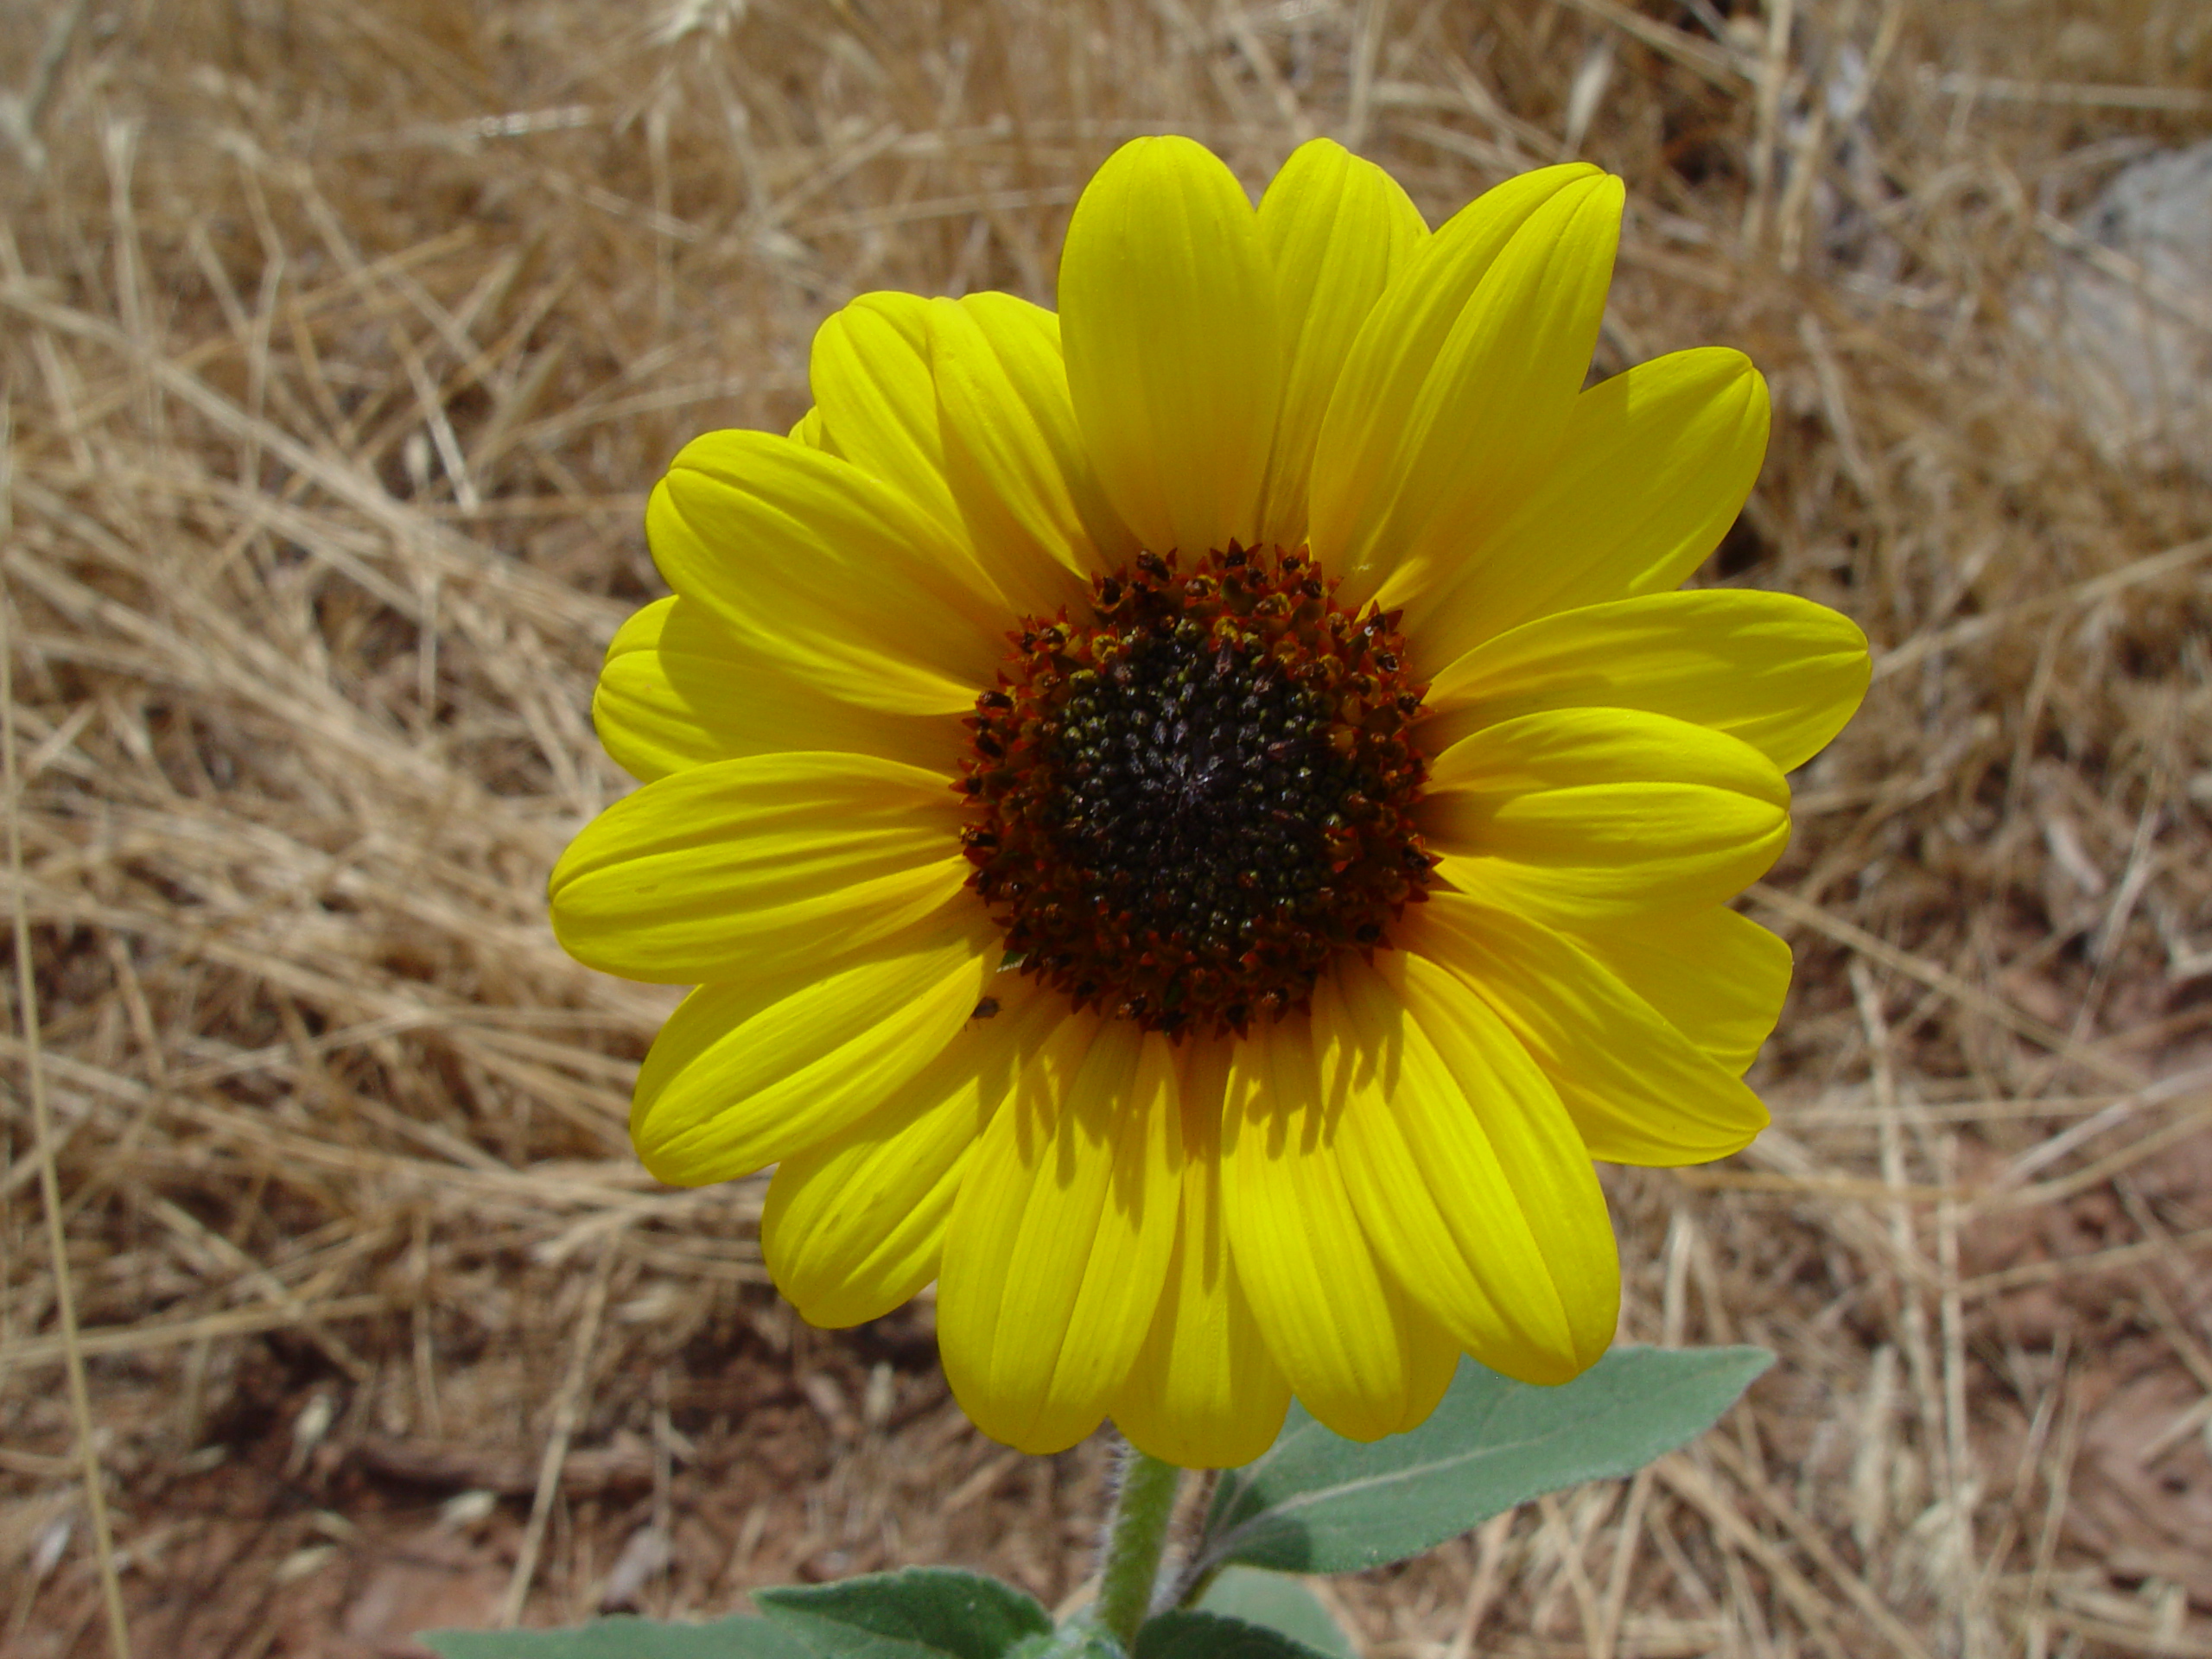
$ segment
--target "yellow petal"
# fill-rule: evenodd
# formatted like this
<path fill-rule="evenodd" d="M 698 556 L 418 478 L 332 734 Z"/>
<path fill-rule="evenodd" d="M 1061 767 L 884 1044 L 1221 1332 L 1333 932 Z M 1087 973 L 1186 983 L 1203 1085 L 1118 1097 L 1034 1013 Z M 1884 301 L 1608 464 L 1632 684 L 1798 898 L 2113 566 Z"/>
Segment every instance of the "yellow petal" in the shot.
<path fill-rule="evenodd" d="M 1411 1427 L 1426 1418 L 1449 1384 L 1459 1351 L 1443 1328 L 1382 1268 L 1353 1205 L 1338 1142 L 1344 1128 L 1341 1103 L 1324 1099 L 1307 1019 L 1296 1014 L 1241 1039 L 1198 1039 L 1228 1051 L 1224 1063 L 1196 1052 L 1191 1064 L 1223 1064 L 1225 1069 L 1224 1210 L 1236 1274 L 1248 1293 L 1263 1336 L 1300 1401 L 1326 1427 L 1363 1442 Z"/>
<path fill-rule="evenodd" d="M 971 709 L 977 688 L 990 684 L 1003 652 L 1007 605 L 974 560 L 927 512 L 847 461 L 766 433 L 728 431 L 709 434 L 686 446 L 651 496 L 645 522 L 655 563 L 673 589 L 702 606 L 753 648 L 781 663 L 796 677 L 850 701 L 902 714 L 961 713 Z"/>
<path fill-rule="evenodd" d="M 1291 1398 L 1289 1382 L 1267 1348 L 1246 1294 L 1233 1269 L 1223 1211 L 1221 1133 L 1223 1069 L 1217 1064 L 1186 1069 L 1183 1083 L 1184 1166 L 1180 1218 L 1160 1304 L 1144 1346 L 1110 1409 L 1116 1423 L 1130 1441 L 1149 1454 L 1183 1468 L 1230 1468 L 1251 1461 L 1274 1442 Z"/>
<path fill-rule="evenodd" d="M 945 1242 L 938 1295 L 939 1341 L 947 1379 L 965 1412 L 988 1434 L 1026 1452 L 1062 1451 L 1096 1428 L 1135 1362 L 1158 1306 L 1175 1236 L 1184 1173 L 1173 1050 L 1166 1039 L 1128 1023 L 1071 1014 L 1018 1079 L 1014 1096 L 994 1117 L 962 1181 Z"/>
<path fill-rule="evenodd" d="M 1495 523 L 1526 496 L 1552 462 L 1588 373 L 1618 240 L 1625 187 L 1607 175 L 1571 183 L 1531 215 L 1485 275 L 1411 407 L 1372 542 L 1357 549 L 1350 569 L 1387 609 L 1408 606 L 1416 624 L 1424 613 L 1418 602 L 1456 575 L 1464 563 L 1469 527 Z"/>
<path fill-rule="evenodd" d="M 788 436 L 793 441 L 810 448 L 836 453 L 835 446 L 830 441 L 819 408 L 811 406 L 789 430 Z"/>
<path fill-rule="evenodd" d="M 1159 552 L 1181 548 L 1187 558 L 1256 535 L 1258 500 L 1281 391 L 1282 360 L 1275 291 L 1249 197 L 1224 165 L 1191 139 L 1171 137 L 1134 139 L 1107 160 L 1077 200 L 1064 243 L 1058 291 L 1068 379 L 1077 420 L 1108 499 L 1142 543 Z"/>
<path fill-rule="evenodd" d="M 1710 1161 L 1741 1151 L 1770 1121 L 1759 1098 L 1573 940 L 1539 924 L 1456 894 L 1437 894 L 1408 919 L 1405 949 L 1440 963 L 1471 988 L 1548 1077 L 1593 1158 L 1616 1163 L 1662 1166 Z"/>
<path fill-rule="evenodd" d="M 1866 636 L 1841 613 L 1796 596 L 1764 592 L 1711 589 L 1645 595 L 1551 614 L 1522 625 L 1465 653 L 1437 674 L 1427 696 L 1422 741 L 1437 751 L 1479 728 L 1533 712 L 1576 707 L 1638 709 L 1725 731 L 1758 749 L 1784 772 L 1800 766 L 1839 732 L 1864 696 L 1872 672 Z"/>
<path fill-rule="evenodd" d="M 1262 495 L 1261 539 L 1288 549 L 1306 542 L 1309 484 L 1322 420 L 1351 346 L 1370 308 L 1428 232 L 1418 210 L 1390 175 L 1327 138 L 1315 138 L 1294 149 L 1268 187 L 1257 210 L 1260 237 L 1275 279 L 1283 330 L 1286 383 Z"/>
<path fill-rule="evenodd" d="M 1020 1068 L 1065 1014 L 1065 999 L 1024 976 L 1000 972 L 988 981 L 996 1013 L 965 1023 L 933 1059 L 867 1116 L 782 1160 L 769 1188 L 760 1229 L 763 1254 L 779 1292 L 814 1325 L 838 1328 L 880 1317 L 906 1300 L 937 1275 L 947 1219 L 976 1141 L 1013 1087 Z"/>
<path fill-rule="evenodd" d="M 1779 855 L 1788 838 L 1787 785 L 1771 762 L 1737 738 L 1666 716 L 1624 709 L 1572 709 L 1524 715 L 1478 731 L 1442 752 L 1418 819 L 1432 846 L 1444 855 L 1438 871 L 1452 887 L 1564 927 L 1718 903 L 1759 878 Z"/>
<path fill-rule="evenodd" d="M 891 1098 L 960 1034 L 995 973 L 997 954 L 981 916 L 954 920 L 859 961 L 793 984 L 765 976 L 739 982 L 703 985 L 690 995 L 664 1025 L 640 1069 L 631 1116 L 631 1135 L 643 1161 L 658 1179 L 693 1186 L 746 1175 L 830 1135 Z"/>
<path fill-rule="evenodd" d="M 1445 589 L 1426 597 L 1419 612 L 1420 638 L 1429 662 L 1444 663 L 1494 635 L 1546 613 L 1675 588 L 1712 551 L 1739 512 L 1758 475 L 1768 438 L 1769 412 L 1765 383 L 1739 352 L 1714 347 L 1675 353 L 1630 369 L 1581 393 L 1552 464 L 1507 521 L 1491 529 L 1471 524 L 1460 544 L 1457 574 Z"/>
<path fill-rule="evenodd" d="M 1579 941 L 1622 982 L 1732 1075 L 1742 1076 L 1776 1025 L 1791 981 L 1794 960 L 1788 943 L 1741 914 L 1719 906 L 1676 914 L 1641 917 L 1626 925 L 1593 928 L 1578 935 Z"/>
<path fill-rule="evenodd" d="M 1547 1077 L 1495 1014 L 1445 969 L 1422 957 L 1395 950 L 1371 965 L 1348 957 L 1315 993 L 1313 1020 L 1326 1093 L 1342 1104 L 1337 1139 L 1348 1187 L 1363 1228 L 1394 1277 L 1481 1363 L 1523 1381 L 1553 1384 L 1572 1379 L 1605 1352 L 1617 1325 L 1619 1276 L 1611 1225 L 1587 1151 Z"/>
<path fill-rule="evenodd" d="M 628 978 L 671 983 L 768 976 L 796 970 L 893 936 L 959 895 L 969 866 L 958 850 L 959 809 L 947 776 L 864 754 L 770 753 L 702 765 L 641 786 L 585 827 L 557 862 L 549 884 L 554 930 L 565 950 L 588 965 Z"/>
<path fill-rule="evenodd" d="M 862 294 L 821 323 L 812 343 L 809 374 L 820 419 L 837 453 L 931 514 L 948 531 L 957 531 L 960 521 L 947 486 L 931 361 L 926 298 L 900 291 Z"/>
<path fill-rule="evenodd" d="M 747 645 L 695 603 L 672 595 L 648 605 L 628 619 L 612 641 L 594 696 L 593 715 L 599 737 L 615 762 L 643 782 L 709 762 L 766 752 L 810 750 L 870 753 L 891 759 L 937 759 L 947 767 L 965 750 L 967 734 L 950 715 L 906 716 L 862 707 L 804 683 Z"/>
<path fill-rule="evenodd" d="M 978 555 L 1022 611 L 1046 614 L 1080 594 L 1090 576 L 1126 562 L 1138 550 L 1135 538 L 1113 512 L 1093 472 L 1077 426 L 1060 347 L 1060 321 L 1052 313 L 1007 294 L 983 293 L 930 303 L 928 318 L 939 420 L 950 488 Z"/>
<path fill-rule="evenodd" d="M 1402 503 L 1410 467 L 1451 435 L 1432 429 L 1445 413 L 1437 402 L 1456 382 L 1436 376 L 1456 337 L 1455 363 L 1463 361 L 1478 332 L 1515 321 L 1510 317 L 1485 316 L 1481 291 L 1505 250 L 1539 213 L 1549 211 L 1556 223 L 1559 200 L 1586 202 L 1604 181 L 1597 168 L 1577 163 L 1533 171 L 1502 183 L 1462 209 L 1415 250 L 1370 311 L 1351 350 L 1320 426 L 1311 498 L 1310 538 L 1315 556 L 1359 595 L 1372 592 L 1395 558 L 1400 521 L 1418 517 L 1419 502 Z M 1467 422 L 1473 410 L 1452 410 L 1450 418 Z"/>

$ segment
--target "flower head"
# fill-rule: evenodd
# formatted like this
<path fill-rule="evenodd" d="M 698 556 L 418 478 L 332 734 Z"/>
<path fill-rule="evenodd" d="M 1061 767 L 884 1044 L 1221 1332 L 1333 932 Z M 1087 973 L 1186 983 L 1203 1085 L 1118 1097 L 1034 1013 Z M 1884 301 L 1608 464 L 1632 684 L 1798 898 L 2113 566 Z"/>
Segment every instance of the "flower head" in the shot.
<path fill-rule="evenodd" d="M 1129 143 L 1087 188 L 1069 226 L 1056 315 L 1006 296 L 862 296 L 822 326 L 811 357 L 816 406 L 789 436 L 721 431 L 688 445 L 652 496 L 647 531 L 671 588 L 614 639 L 594 704 L 602 741 L 644 785 L 584 829 L 552 876 L 556 931 L 584 963 L 632 978 L 696 984 L 644 1063 L 631 1128 L 649 1169 L 689 1185 L 774 1166 L 762 1240 L 777 1284 L 817 1324 L 867 1320 L 938 1281 L 940 1344 L 956 1395 L 988 1433 L 1031 1452 L 1065 1447 L 1109 1416 L 1144 1450 L 1184 1465 L 1235 1465 L 1265 1449 L 1293 1393 L 1340 1433 L 1368 1440 L 1421 1421 L 1465 1353 L 1516 1378 L 1564 1382 L 1605 1350 L 1617 1323 L 1618 1263 L 1592 1160 L 1671 1166 L 1728 1155 L 1767 1121 L 1740 1077 L 1774 1021 L 1791 970 L 1787 946 L 1725 906 L 1784 845 L 1789 770 L 1841 728 L 1867 683 L 1866 640 L 1846 618 L 1788 595 L 1674 589 L 1719 540 L 1750 491 L 1767 438 L 1764 385 L 1735 351 L 1688 350 L 1584 389 L 1618 233 L 1622 187 L 1588 166 L 1548 168 L 1492 189 L 1433 232 L 1388 175 L 1323 140 L 1294 153 L 1255 210 L 1223 164 L 1187 139 Z"/>

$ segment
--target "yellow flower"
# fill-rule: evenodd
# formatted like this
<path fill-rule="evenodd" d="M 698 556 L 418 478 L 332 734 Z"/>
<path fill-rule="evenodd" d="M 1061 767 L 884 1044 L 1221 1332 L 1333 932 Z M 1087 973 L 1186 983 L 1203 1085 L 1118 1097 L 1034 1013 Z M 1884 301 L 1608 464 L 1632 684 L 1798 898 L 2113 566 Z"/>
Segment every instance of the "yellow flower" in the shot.
<path fill-rule="evenodd" d="M 602 741 L 644 785 L 584 829 L 551 878 L 556 931 L 583 963 L 635 979 L 696 984 L 643 1065 L 631 1129 L 655 1175 L 696 1185 L 775 1166 L 762 1232 L 775 1282 L 817 1325 L 879 1317 L 936 1280 L 943 1358 L 957 1397 L 989 1434 L 1033 1452 L 1069 1446 L 1110 1415 L 1141 1448 L 1184 1466 L 1236 1465 L 1266 1448 L 1294 1392 L 1324 1424 L 1358 1440 L 1411 1427 L 1433 1409 L 1463 1351 L 1516 1378 L 1559 1383 L 1594 1362 L 1616 1330 L 1618 1263 L 1592 1160 L 1680 1165 L 1738 1151 L 1767 1121 L 1740 1076 L 1773 1024 L 1791 971 L 1788 947 L 1725 906 L 1785 844 L 1789 770 L 1841 728 L 1867 683 L 1866 639 L 1847 619 L 1798 598 L 1748 591 L 1673 592 L 1732 523 L 1760 466 L 1769 423 L 1763 380 L 1735 351 L 1686 350 L 1584 389 L 1618 234 L 1622 186 L 1586 165 L 1532 172 L 1488 192 L 1433 232 L 1385 173 L 1318 139 L 1291 156 L 1257 208 L 1215 156 L 1173 137 L 1126 145 L 1087 187 L 1067 231 L 1056 315 L 1006 296 L 864 295 L 822 326 L 810 359 L 816 405 L 791 434 L 710 433 L 681 452 L 647 511 L 652 551 L 672 589 L 614 639 L 594 704 Z"/>

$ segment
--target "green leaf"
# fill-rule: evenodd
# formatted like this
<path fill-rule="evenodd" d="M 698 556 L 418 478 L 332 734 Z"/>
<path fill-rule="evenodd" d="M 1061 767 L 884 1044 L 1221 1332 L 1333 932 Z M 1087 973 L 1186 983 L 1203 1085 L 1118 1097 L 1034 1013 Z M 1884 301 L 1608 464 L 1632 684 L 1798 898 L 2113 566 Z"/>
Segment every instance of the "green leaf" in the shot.
<path fill-rule="evenodd" d="M 447 1630 L 421 1634 L 416 1640 L 442 1659 L 815 1659 L 811 1649 L 762 1618 L 747 1616 L 728 1618 L 707 1624 L 681 1624 L 625 1617 L 603 1618 L 571 1629 L 489 1631 Z"/>
<path fill-rule="evenodd" d="M 1230 1566 L 1223 1570 L 1198 1600 L 1196 1609 L 1271 1628 L 1332 1659 L 1356 1659 L 1352 1642 L 1314 1592 L 1296 1577 L 1249 1567 Z"/>
<path fill-rule="evenodd" d="M 1773 1355 L 1755 1347 L 1670 1351 L 1636 1346 L 1614 1349 L 1577 1380 L 1554 1389 L 1520 1383 L 1465 1360 L 1443 1402 L 1427 1422 L 1407 1433 L 1362 1446 L 1329 1433 L 1295 1404 L 1277 1442 L 1256 1461 L 1221 1478 L 1195 1558 L 1197 1571 L 1230 1562 L 1305 1573 L 1355 1571 L 1410 1557 L 1533 1497 L 1593 1479 L 1624 1476 L 1702 1433 L 1773 1361 Z"/>
<path fill-rule="evenodd" d="M 1007 1651 L 1006 1659 L 1128 1659 L 1126 1651 L 1114 1637 L 1090 1624 L 1084 1617 L 1079 1616 L 1050 1635 L 1028 1637 Z"/>
<path fill-rule="evenodd" d="M 1132 1659 L 1323 1659 L 1321 1653 L 1278 1630 L 1211 1612 L 1179 1611 L 1161 1614 L 1145 1624 L 1138 1633 Z"/>
<path fill-rule="evenodd" d="M 849 1579 L 817 1586 L 781 1586 L 752 1592 L 761 1612 L 815 1654 L 854 1659 L 999 1659 L 1027 1638 L 1052 1632 L 1051 1617 L 1033 1598 L 995 1579 L 952 1568 L 916 1568 Z"/>

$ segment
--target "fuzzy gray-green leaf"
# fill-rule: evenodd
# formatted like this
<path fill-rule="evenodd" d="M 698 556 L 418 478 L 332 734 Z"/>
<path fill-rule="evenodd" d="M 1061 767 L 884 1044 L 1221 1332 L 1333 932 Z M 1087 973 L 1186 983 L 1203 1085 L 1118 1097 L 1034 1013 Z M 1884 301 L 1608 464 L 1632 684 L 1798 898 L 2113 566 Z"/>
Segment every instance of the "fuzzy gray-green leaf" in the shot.
<path fill-rule="evenodd" d="M 816 1659 L 810 1649 L 762 1618 L 742 1615 L 703 1624 L 685 1624 L 625 1617 L 608 1618 L 567 1629 L 429 1632 L 416 1640 L 442 1659 Z"/>
<path fill-rule="evenodd" d="M 1325 1659 L 1325 1656 L 1278 1630 L 1211 1612 L 1179 1611 L 1163 1614 L 1148 1621 L 1138 1632 L 1133 1659 Z"/>
<path fill-rule="evenodd" d="M 1254 1463 L 1223 1477 L 1197 1554 L 1200 1568 L 1233 1562 L 1288 1572 L 1351 1572 L 1410 1557 L 1533 1497 L 1592 1479 L 1624 1476 L 1703 1433 L 1773 1360 L 1764 1350 L 1744 1347 L 1680 1351 L 1617 1347 L 1576 1381 L 1553 1389 L 1519 1383 L 1465 1360 L 1436 1412 L 1418 1428 L 1371 1444 L 1357 1445 L 1332 1433 L 1295 1405 L 1274 1446 Z"/>
<path fill-rule="evenodd" d="M 1033 1599 L 995 1579 L 952 1568 L 915 1568 L 859 1577 L 817 1586 L 784 1586 L 753 1591 L 753 1599 L 768 1619 L 827 1659 L 1001 1659 L 1022 1642 L 1052 1631 L 1051 1618 Z"/>
<path fill-rule="evenodd" d="M 1354 1659 L 1353 1644 L 1319 1598 L 1298 1579 L 1287 1574 L 1249 1567 L 1230 1566 L 1223 1570 L 1197 1602 L 1195 1610 L 1230 1617 L 1277 1630 L 1332 1659 Z"/>

